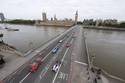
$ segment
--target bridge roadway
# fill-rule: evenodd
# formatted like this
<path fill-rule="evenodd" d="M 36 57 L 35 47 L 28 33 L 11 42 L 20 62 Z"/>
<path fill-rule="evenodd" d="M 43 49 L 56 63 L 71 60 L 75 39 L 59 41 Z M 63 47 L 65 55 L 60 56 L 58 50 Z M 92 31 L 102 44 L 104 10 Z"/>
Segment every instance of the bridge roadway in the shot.
<path fill-rule="evenodd" d="M 71 55 L 72 47 L 73 43 L 75 38 L 73 38 L 74 34 L 74 33 L 76 30 L 76 28 L 71 29 L 66 35 L 65 35 L 61 37 L 61 38 L 54 42 L 50 45 L 44 50 L 40 52 L 35 56 L 37 57 L 35 57 L 25 64 L 25 66 L 24 66 L 17 71 L 12 74 L 7 78 L 3 80 L 3 83 L 66 83 L 68 81 L 70 70 Z M 32 73 L 28 70 L 30 70 L 30 63 L 34 62 L 35 59 L 39 57 L 41 57 L 43 62 L 42 63 L 37 71 L 38 72 Z M 59 71 L 56 73 L 55 73 L 51 71 L 52 67 L 55 63 L 57 60 L 62 61 Z M 53 54 L 52 51 L 53 48 L 57 47 L 58 45 L 59 49 L 56 54 Z M 66 47 L 66 43 L 70 43 L 71 45 L 70 47 Z M 60 40 L 64 40 L 63 41 L 62 43 L 57 42 Z M 64 81 L 60 80 L 60 79 L 64 79 L 62 80 Z M 61 78 L 59 79 L 57 78 Z"/>

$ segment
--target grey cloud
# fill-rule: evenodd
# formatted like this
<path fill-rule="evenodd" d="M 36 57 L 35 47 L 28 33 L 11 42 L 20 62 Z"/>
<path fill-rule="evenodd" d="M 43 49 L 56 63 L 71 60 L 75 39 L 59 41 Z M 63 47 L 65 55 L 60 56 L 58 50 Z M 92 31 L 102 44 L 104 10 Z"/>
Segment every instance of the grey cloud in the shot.
<path fill-rule="evenodd" d="M 125 20 L 125 16 L 124 18 L 125 12 L 125 5 L 124 7 L 125 0 L 0 0 L 0 12 L 3 12 L 7 18 L 15 18 L 32 19 L 41 19 L 41 14 L 43 11 L 47 12 L 47 14 L 49 18 L 55 14 L 57 14 L 57 17 L 61 19 L 66 17 L 71 18 L 73 18 L 74 15 L 76 10 L 78 9 L 79 13 L 79 19 L 82 20 L 83 20 L 83 18 L 115 18 L 121 20 Z"/>

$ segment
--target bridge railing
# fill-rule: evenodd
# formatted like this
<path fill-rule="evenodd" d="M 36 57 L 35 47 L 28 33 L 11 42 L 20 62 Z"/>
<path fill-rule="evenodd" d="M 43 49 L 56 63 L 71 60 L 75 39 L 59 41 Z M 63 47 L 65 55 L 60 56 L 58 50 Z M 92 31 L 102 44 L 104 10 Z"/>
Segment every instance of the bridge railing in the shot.
<path fill-rule="evenodd" d="M 96 80 L 95 74 L 92 72 L 93 66 L 92 61 L 91 61 L 89 53 L 86 39 L 84 30 L 83 33 L 83 40 L 85 44 L 85 52 L 87 57 L 88 65 L 88 69 L 87 67 L 89 76 L 88 79 L 89 83 L 97 83 Z"/>

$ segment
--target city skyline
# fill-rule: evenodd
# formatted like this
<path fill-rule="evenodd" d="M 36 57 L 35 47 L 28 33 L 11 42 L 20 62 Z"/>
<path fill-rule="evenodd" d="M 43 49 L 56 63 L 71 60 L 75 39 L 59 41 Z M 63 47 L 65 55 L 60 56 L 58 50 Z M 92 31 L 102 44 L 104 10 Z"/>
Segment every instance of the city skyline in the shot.
<path fill-rule="evenodd" d="M 6 18 L 11 19 L 17 19 L 15 18 L 24 19 L 41 19 L 42 15 L 42 12 L 46 12 L 48 16 L 49 19 L 55 15 L 55 13 L 58 19 L 71 18 L 73 19 L 75 12 L 77 9 L 79 13 L 79 20 L 94 18 L 95 19 L 112 19 L 125 20 L 125 16 L 124 18 L 125 12 L 125 7 L 124 5 L 125 1 L 123 0 L 115 1 L 117 0 L 94 0 L 94 2 L 93 2 L 90 0 L 70 0 L 66 1 L 60 0 L 34 0 L 15 0 L 1 0 L 0 7 L 0 12 L 3 12 Z"/>

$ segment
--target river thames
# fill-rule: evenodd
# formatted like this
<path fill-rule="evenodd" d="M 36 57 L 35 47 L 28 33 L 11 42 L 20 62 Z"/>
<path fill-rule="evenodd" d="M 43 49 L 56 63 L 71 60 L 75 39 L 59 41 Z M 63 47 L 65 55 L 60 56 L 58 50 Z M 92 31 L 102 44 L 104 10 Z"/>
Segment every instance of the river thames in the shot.
<path fill-rule="evenodd" d="M 94 61 L 94 65 L 103 69 L 107 72 L 111 74 L 112 75 L 114 75 L 121 78 L 125 80 L 125 31 L 116 31 L 102 30 L 86 29 L 85 30 L 85 35 L 87 39 L 87 41 L 89 52 L 91 56 L 95 56 Z"/>
<path fill-rule="evenodd" d="M 0 30 L 4 35 L 3 39 L 5 43 L 6 43 L 13 46 L 18 50 L 23 53 L 29 52 L 28 51 L 39 47 L 43 44 L 50 40 L 56 36 L 62 33 L 66 30 L 67 30 L 67 28 L 61 27 L 48 27 L 38 26 L 22 25 L 13 25 L 7 24 L 6 26 L 9 28 L 19 29 L 19 31 L 14 31 Z M 2 27 L 4 26 L 0 24 L 1 28 Z"/>

